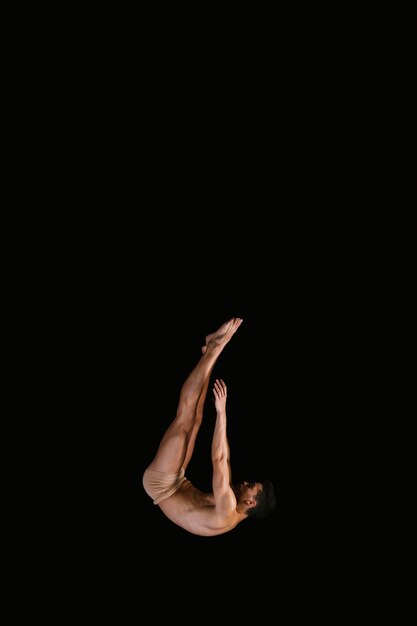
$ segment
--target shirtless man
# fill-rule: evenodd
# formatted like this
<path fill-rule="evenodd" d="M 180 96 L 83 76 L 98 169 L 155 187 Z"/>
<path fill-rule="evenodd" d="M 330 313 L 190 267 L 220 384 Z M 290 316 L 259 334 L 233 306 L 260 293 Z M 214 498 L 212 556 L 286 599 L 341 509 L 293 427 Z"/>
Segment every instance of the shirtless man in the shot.
<path fill-rule="evenodd" d="M 232 484 L 227 432 L 226 410 L 227 388 L 223 380 L 215 380 L 213 390 L 216 414 L 211 450 L 213 472 L 211 493 L 203 493 L 184 476 L 193 452 L 198 431 L 202 421 L 204 405 L 211 373 L 220 354 L 242 323 L 242 318 L 231 318 L 214 333 L 207 335 L 200 359 L 182 386 L 176 416 L 164 435 L 154 458 L 143 474 L 143 485 L 146 492 L 170 520 L 190 533 L 202 536 L 210 536 L 222 534 L 231 530 L 248 517 L 264 517 L 276 506 L 276 499 L 271 481 Z"/>

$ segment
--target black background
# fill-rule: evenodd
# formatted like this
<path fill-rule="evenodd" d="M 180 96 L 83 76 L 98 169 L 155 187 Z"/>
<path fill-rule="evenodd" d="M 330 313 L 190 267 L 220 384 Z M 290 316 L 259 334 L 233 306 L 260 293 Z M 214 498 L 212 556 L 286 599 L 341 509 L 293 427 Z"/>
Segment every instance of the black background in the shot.
<path fill-rule="evenodd" d="M 8 374 L 20 373 L 12 422 L 17 432 L 12 473 L 29 464 L 17 496 L 25 506 L 20 542 L 35 549 L 33 581 L 46 569 L 49 576 L 38 596 L 52 600 L 64 591 L 59 609 L 65 618 L 83 596 L 94 618 L 97 611 L 119 624 L 126 609 L 137 620 L 157 616 L 164 607 L 174 620 L 189 617 L 187 599 L 195 597 L 201 610 L 191 617 L 218 619 L 222 598 L 229 597 L 238 618 L 248 620 L 264 601 L 270 617 L 287 601 L 293 613 L 302 607 L 310 613 L 316 600 L 322 610 L 344 590 L 343 614 L 360 572 L 364 573 L 372 531 L 364 522 L 364 499 L 381 480 L 375 467 L 367 474 L 358 469 L 375 446 L 374 363 L 384 346 L 381 313 L 390 302 L 385 279 L 398 280 L 393 265 L 392 210 L 382 211 L 391 176 L 381 177 L 386 151 L 370 68 L 361 55 L 352 72 L 352 46 L 339 36 L 338 24 L 316 55 L 316 44 L 299 47 L 296 37 L 280 44 L 278 71 L 271 73 L 265 61 L 244 63 L 244 88 L 236 91 L 236 63 L 224 65 L 229 69 L 222 91 L 210 89 L 207 77 L 213 75 L 212 60 L 184 78 L 192 97 L 178 98 L 183 62 L 166 81 L 172 61 L 163 46 L 144 44 L 138 71 L 136 34 L 118 46 L 113 31 L 95 24 L 86 33 L 102 34 L 105 45 L 93 45 L 90 59 L 71 32 L 71 45 L 64 39 L 65 59 L 45 43 L 45 63 L 33 55 L 33 81 L 23 81 L 34 110 L 18 114 L 20 132 L 30 148 L 16 148 L 28 170 L 15 183 L 11 203 L 15 229 L 4 226 L 4 242 L 12 244 L 6 259 L 6 275 L 17 295 L 9 303 L 17 330 L 11 337 L 18 345 Z M 207 540 L 187 534 L 163 518 L 141 488 L 141 476 L 174 412 L 181 384 L 198 357 L 204 336 L 234 314 L 245 320 L 215 369 L 229 383 L 228 422 L 235 478 L 273 478 L 280 501 L 277 513 L 263 525 L 244 523 L 227 535 Z M 208 410 L 189 478 L 205 487 L 210 475 L 208 448 L 213 414 Z M 216 193 L 216 187 L 233 187 L 233 176 L 240 179 L 232 193 Z M 52 59 L 58 70 L 41 75 Z M 381 285 L 376 307 L 368 306 Z M 233 61 L 242 53 L 242 46 L 234 47 Z M 340 38 L 344 54 L 334 53 Z M 45 83 L 51 98 L 41 98 Z M 274 594 L 255 593 L 269 586 Z M 357 544 L 366 546 L 357 560 Z"/>
<path fill-rule="evenodd" d="M 338 575 L 351 563 L 359 517 L 357 461 L 361 454 L 362 409 L 358 411 L 363 372 L 355 361 L 357 318 L 362 306 L 362 286 L 352 279 L 357 274 L 356 255 L 343 212 L 333 219 L 315 212 L 299 212 L 284 201 L 168 196 L 141 200 L 139 208 L 121 208 L 69 216 L 63 233 L 66 262 L 53 272 L 58 302 L 50 316 L 50 326 L 56 329 L 56 364 L 64 360 L 66 366 L 50 376 L 60 420 L 52 428 L 56 471 L 45 472 L 62 504 L 55 507 L 46 529 L 56 538 L 56 557 L 87 594 L 107 595 L 110 611 L 121 604 L 132 607 L 158 585 L 169 595 L 182 587 L 208 594 L 213 581 L 225 592 L 230 584 L 281 587 L 281 599 L 319 587 L 338 593 Z M 154 455 L 161 436 L 174 416 L 181 386 L 198 359 L 206 335 L 232 316 L 243 317 L 243 323 L 222 354 L 212 375 L 224 378 L 228 386 L 228 429 L 233 477 L 237 480 L 272 478 L 278 497 L 278 509 L 268 520 L 258 522 L 247 520 L 230 533 L 212 538 L 195 537 L 169 522 L 142 489 L 142 473 Z M 186 475 L 203 490 L 210 490 L 210 445 L 215 412 L 208 392 L 205 419 Z M 68 243 L 68 233 L 75 233 L 73 246 Z"/>

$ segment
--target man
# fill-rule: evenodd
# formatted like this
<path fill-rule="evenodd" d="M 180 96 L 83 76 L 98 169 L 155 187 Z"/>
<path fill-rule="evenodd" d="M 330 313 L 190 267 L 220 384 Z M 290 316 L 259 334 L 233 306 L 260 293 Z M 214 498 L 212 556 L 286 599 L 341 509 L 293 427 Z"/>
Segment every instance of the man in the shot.
<path fill-rule="evenodd" d="M 213 389 L 216 417 L 211 449 L 213 471 L 212 482 L 212 493 L 203 493 L 186 478 L 185 473 L 193 452 L 198 431 L 202 422 L 203 409 L 211 373 L 219 356 L 240 326 L 243 320 L 235 317 L 221 325 L 217 331 L 207 335 L 200 359 L 182 386 L 176 416 L 161 440 L 157 453 L 143 474 L 143 487 L 153 501 L 170 520 L 190 533 L 202 536 L 212 536 L 227 533 L 248 517 L 265 516 L 277 505 L 272 483 L 268 480 L 261 482 L 244 482 L 238 485 L 232 485 L 227 431 L 226 409 L 227 387 L 223 380 L 215 380 Z"/>

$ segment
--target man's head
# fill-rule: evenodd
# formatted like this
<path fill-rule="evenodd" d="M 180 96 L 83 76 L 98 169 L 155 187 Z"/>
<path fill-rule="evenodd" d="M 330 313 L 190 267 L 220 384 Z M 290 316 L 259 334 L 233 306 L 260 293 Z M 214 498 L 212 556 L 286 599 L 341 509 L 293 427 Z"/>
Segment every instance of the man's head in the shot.
<path fill-rule="evenodd" d="M 245 513 L 248 517 L 255 518 L 262 518 L 267 516 L 277 507 L 277 500 L 272 482 L 268 478 L 262 482 L 249 482 L 245 481 L 236 486 L 235 491 L 238 504 L 238 510 Z"/>

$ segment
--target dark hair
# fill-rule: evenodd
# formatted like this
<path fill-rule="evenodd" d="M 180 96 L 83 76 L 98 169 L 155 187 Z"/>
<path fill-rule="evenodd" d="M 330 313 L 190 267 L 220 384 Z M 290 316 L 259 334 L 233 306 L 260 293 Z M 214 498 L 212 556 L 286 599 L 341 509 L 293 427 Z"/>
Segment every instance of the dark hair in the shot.
<path fill-rule="evenodd" d="M 267 479 L 262 482 L 263 487 L 262 491 L 259 491 L 256 496 L 256 506 L 247 510 L 248 517 L 255 518 L 266 518 L 277 506 L 277 499 L 271 479 Z"/>

